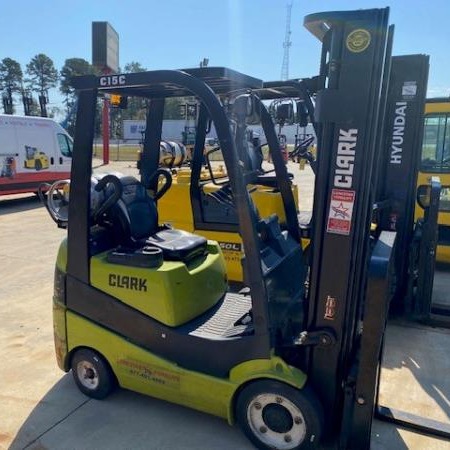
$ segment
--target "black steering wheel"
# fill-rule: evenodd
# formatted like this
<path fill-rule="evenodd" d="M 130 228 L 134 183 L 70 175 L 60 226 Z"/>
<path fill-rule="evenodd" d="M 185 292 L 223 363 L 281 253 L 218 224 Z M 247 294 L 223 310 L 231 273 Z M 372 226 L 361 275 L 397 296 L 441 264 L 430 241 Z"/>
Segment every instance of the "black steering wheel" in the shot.
<path fill-rule="evenodd" d="M 172 175 L 170 171 L 166 169 L 159 168 L 151 175 L 148 181 L 148 185 L 150 186 L 154 184 L 159 185 L 159 178 L 162 177 L 165 179 L 161 188 L 156 190 L 154 193 L 153 198 L 156 201 L 160 199 L 168 190 L 172 184 Z"/>
<path fill-rule="evenodd" d="M 96 209 L 92 213 L 92 217 L 94 222 L 98 222 L 99 218 L 106 212 L 114 205 L 115 205 L 122 195 L 123 189 L 122 185 L 118 177 L 111 174 L 109 174 L 100 179 L 100 180 L 95 187 L 95 191 L 100 192 L 105 189 L 105 195 L 107 195 L 106 191 L 107 187 L 112 186 L 113 190 L 112 194 L 108 196 L 106 200 Z"/>

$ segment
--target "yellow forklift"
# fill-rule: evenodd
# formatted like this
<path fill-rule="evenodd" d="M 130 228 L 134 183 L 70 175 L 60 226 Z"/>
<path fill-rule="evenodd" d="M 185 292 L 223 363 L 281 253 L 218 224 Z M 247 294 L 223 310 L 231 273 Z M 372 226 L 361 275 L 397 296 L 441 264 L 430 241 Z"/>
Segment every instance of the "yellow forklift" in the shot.
<path fill-rule="evenodd" d="M 25 145 L 25 153 L 24 168 L 29 169 L 34 169 L 38 171 L 49 168 L 49 158 L 44 152 L 40 151 L 35 147 Z"/>
<path fill-rule="evenodd" d="M 430 181 L 432 177 L 439 177 L 441 185 L 441 193 L 438 220 L 439 225 L 438 230 L 437 261 L 441 263 L 450 263 L 450 98 L 433 98 L 427 99 L 425 107 L 424 130 L 422 149 L 417 182 L 417 187 L 424 185 L 430 185 Z M 424 216 L 423 208 L 417 202 L 415 212 L 415 217 L 416 221 Z"/>
<path fill-rule="evenodd" d="M 68 230 L 57 255 L 53 302 L 56 356 L 60 369 L 72 372 L 77 385 L 88 397 L 105 398 L 116 385 L 226 418 L 231 424 L 237 422 L 257 448 L 298 449 L 331 447 L 369 449 L 372 418 L 375 408 L 382 343 L 390 296 L 395 232 L 371 228 L 380 142 L 377 136 L 383 111 L 392 34 L 388 32 L 388 8 L 315 14 L 305 17 L 305 27 L 322 42 L 320 71 L 317 83 L 316 119 L 320 129 L 316 184 L 309 256 L 305 259 L 292 189 L 272 119 L 257 92 L 265 87 L 262 81 L 226 68 L 212 67 L 176 71 L 161 70 L 131 74 L 78 77 L 72 83 L 79 94 L 71 178 L 51 185 L 48 195 L 48 211 L 58 225 Z M 228 179 L 219 189 L 233 199 L 243 254 L 241 261 L 245 288 L 238 293 L 230 291 L 221 245 L 196 233 L 208 226 L 228 233 L 221 224 L 207 219 L 219 209 L 207 207 L 200 197 L 195 197 L 203 222 L 196 222 L 193 233 L 163 224 L 158 216 L 157 203 L 173 188 L 170 171 L 158 168 L 165 98 L 194 96 L 200 106 L 190 178 L 199 180 L 208 123 L 214 122 Z M 117 174 L 92 175 L 91 167 L 97 97 L 103 94 L 141 97 L 150 100 L 141 166 L 141 179 Z M 247 124 L 260 119 L 274 164 L 275 175 L 261 174 L 254 165 L 246 137 Z M 283 228 L 279 216 L 259 208 L 252 195 L 254 185 L 274 185 L 282 202 Z M 201 195 L 213 197 L 199 182 Z"/>
<path fill-rule="evenodd" d="M 238 218 L 230 188 L 221 147 L 216 143 L 212 146 L 204 146 L 202 160 L 200 151 L 192 149 L 190 167 L 183 167 L 172 170 L 172 188 L 158 201 L 158 212 L 161 221 L 181 229 L 197 233 L 211 239 L 218 241 L 225 259 L 229 280 L 239 285 L 243 279 L 241 260 L 243 255 L 241 238 L 238 232 Z M 282 196 L 275 179 L 281 168 L 274 167 L 282 162 L 279 157 L 275 158 L 272 164 L 263 164 L 263 149 L 268 148 L 268 141 L 275 139 L 272 129 L 268 132 L 270 136 L 255 137 L 248 125 L 254 123 L 248 118 L 241 134 L 246 155 L 245 163 L 259 173 L 250 189 L 252 200 L 262 216 L 267 216 L 274 212 L 279 218 L 281 226 L 285 226 L 285 216 Z M 262 100 L 275 100 L 280 103 L 272 110 L 269 106 L 269 111 L 278 125 L 288 120 L 304 124 L 309 120 L 315 127 L 314 116 L 314 107 L 311 99 L 318 79 L 303 79 L 301 80 L 265 82 L 262 87 L 252 91 Z M 299 140 L 293 152 L 296 157 L 307 158 L 314 166 L 314 159 L 308 150 L 311 139 L 303 140 Z M 310 215 L 300 215 L 300 225 L 304 249 L 308 244 Z M 299 194 L 297 186 L 290 175 L 289 182 L 297 211 Z M 285 157 L 279 146 L 273 147 L 265 153 L 280 152 Z M 211 129 L 211 122 L 206 130 L 207 136 Z M 276 137 L 279 139 L 280 130 Z M 160 151 L 160 163 L 162 158 Z"/>

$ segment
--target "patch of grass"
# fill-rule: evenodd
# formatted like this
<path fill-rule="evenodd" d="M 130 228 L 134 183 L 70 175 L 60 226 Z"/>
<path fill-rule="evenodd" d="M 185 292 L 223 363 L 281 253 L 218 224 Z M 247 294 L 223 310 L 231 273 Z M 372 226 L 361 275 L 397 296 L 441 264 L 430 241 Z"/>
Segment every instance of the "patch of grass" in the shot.
<path fill-rule="evenodd" d="M 113 161 L 138 161 L 138 153 L 142 148 L 138 145 L 120 144 L 110 144 L 109 148 L 110 160 Z M 103 158 L 103 148 L 102 144 L 94 144 L 93 151 L 93 156 L 97 158 Z M 210 155 L 210 161 L 223 161 L 223 157 L 221 152 L 217 151 Z M 267 159 L 268 155 L 268 147 L 264 146 L 262 150 L 263 152 L 264 159 Z M 295 147 L 292 145 L 288 145 L 288 152 L 292 151 Z M 213 147 L 206 147 L 205 150 L 209 150 Z"/>
<path fill-rule="evenodd" d="M 115 161 L 138 161 L 138 153 L 140 150 L 140 145 L 133 145 L 119 144 L 121 145 L 114 144 L 110 144 L 109 148 L 110 160 Z M 101 158 L 103 157 L 103 148 L 102 144 L 95 144 L 93 148 L 93 153 L 94 157 Z"/>

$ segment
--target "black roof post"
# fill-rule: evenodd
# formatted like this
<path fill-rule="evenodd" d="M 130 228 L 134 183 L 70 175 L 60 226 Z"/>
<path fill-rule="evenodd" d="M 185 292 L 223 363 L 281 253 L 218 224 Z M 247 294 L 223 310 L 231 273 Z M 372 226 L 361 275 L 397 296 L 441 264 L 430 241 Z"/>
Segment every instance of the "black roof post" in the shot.
<path fill-rule="evenodd" d="M 89 283 L 89 233 L 91 173 L 95 115 L 96 111 L 97 89 L 93 88 L 79 92 L 76 123 L 77 123 L 74 139 L 73 153 L 71 171 L 71 178 L 69 210 L 68 243 L 68 261 L 67 274 L 85 283 Z M 90 80 L 95 83 L 96 77 L 92 76 Z"/>

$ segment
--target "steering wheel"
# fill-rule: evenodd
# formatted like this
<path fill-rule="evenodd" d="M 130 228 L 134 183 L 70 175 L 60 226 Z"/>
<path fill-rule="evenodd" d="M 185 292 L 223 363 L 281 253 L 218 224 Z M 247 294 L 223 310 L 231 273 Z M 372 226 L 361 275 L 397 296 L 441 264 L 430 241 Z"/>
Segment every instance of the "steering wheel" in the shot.
<path fill-rule="evenodd" d="M 94 191 L 99 193 L 103 191 L 106 198 L 105 202 L 100 202 L 100 205 L 96 207 L 93 207 L 92 216 L 94 223 L 97 223 L 101 216 L 115 205 L 122 195 L 123 189 L 122 185 L 118 177 L 112 174 L 108 174 L 100 179 L 94 188 Z M 113 189 L 112 194 L 109 194 L 108 190 L 111 185 Z"/>
<path fill-rule="evenodd" d="M 70 179 L 56 181 L 51 185 L 45 182 L 39 186 L 38 191 L 39 198 L 44 204 L 50 216 L 57 224 L 61 228 L 67 228 L 70 196 Z M 94 199 L 91 193 L 91 199 L 92 219 L 95 222 L 120 199 L 122 192 L 122 186 L 120 180 L 114 175 L 106 175 L 99 182 L 94 177 L 92 180 L 92 186 L 95 183 L 94 191 L 99 193 L 105 189 L 105 194 L 106 200 Z M 111 184 L 113 187 L 113 192 L 110 194 L 106 192 Z M 99 206 L 95 207 L 95 203 L 99 203 Z M 44 192 L 48 192 L 46 198 Z"/>
<path fill-rule="evenodd" d="M 159 168 L 151 175 L 148 181 L 148 185 L 150 186 L 156 183 L 158 186 L 159 182 L 159 178 L 162 176 L 165 179 L 163 185 L 159 190 L 158 187 L 155 193 L 154 192 L 153 199 L 156 201 L 160 199 L 168 190 L 172 184 L 172 176 L 170 171 L 166 169 Z"/>
<path fill-rule="evenodd" d="M 51 185 L 44 183 L 39 186 L 38 193 L 39 197 L 44 204 L 52 219 L 56 222 L 59 227 L 66 228 L 68 220 L 69 190 L 70 192 L 70 180 L 66 179 L 57 181 Z M 45 200 L 44 191 L 47 191 L 47 197 Z"/>

